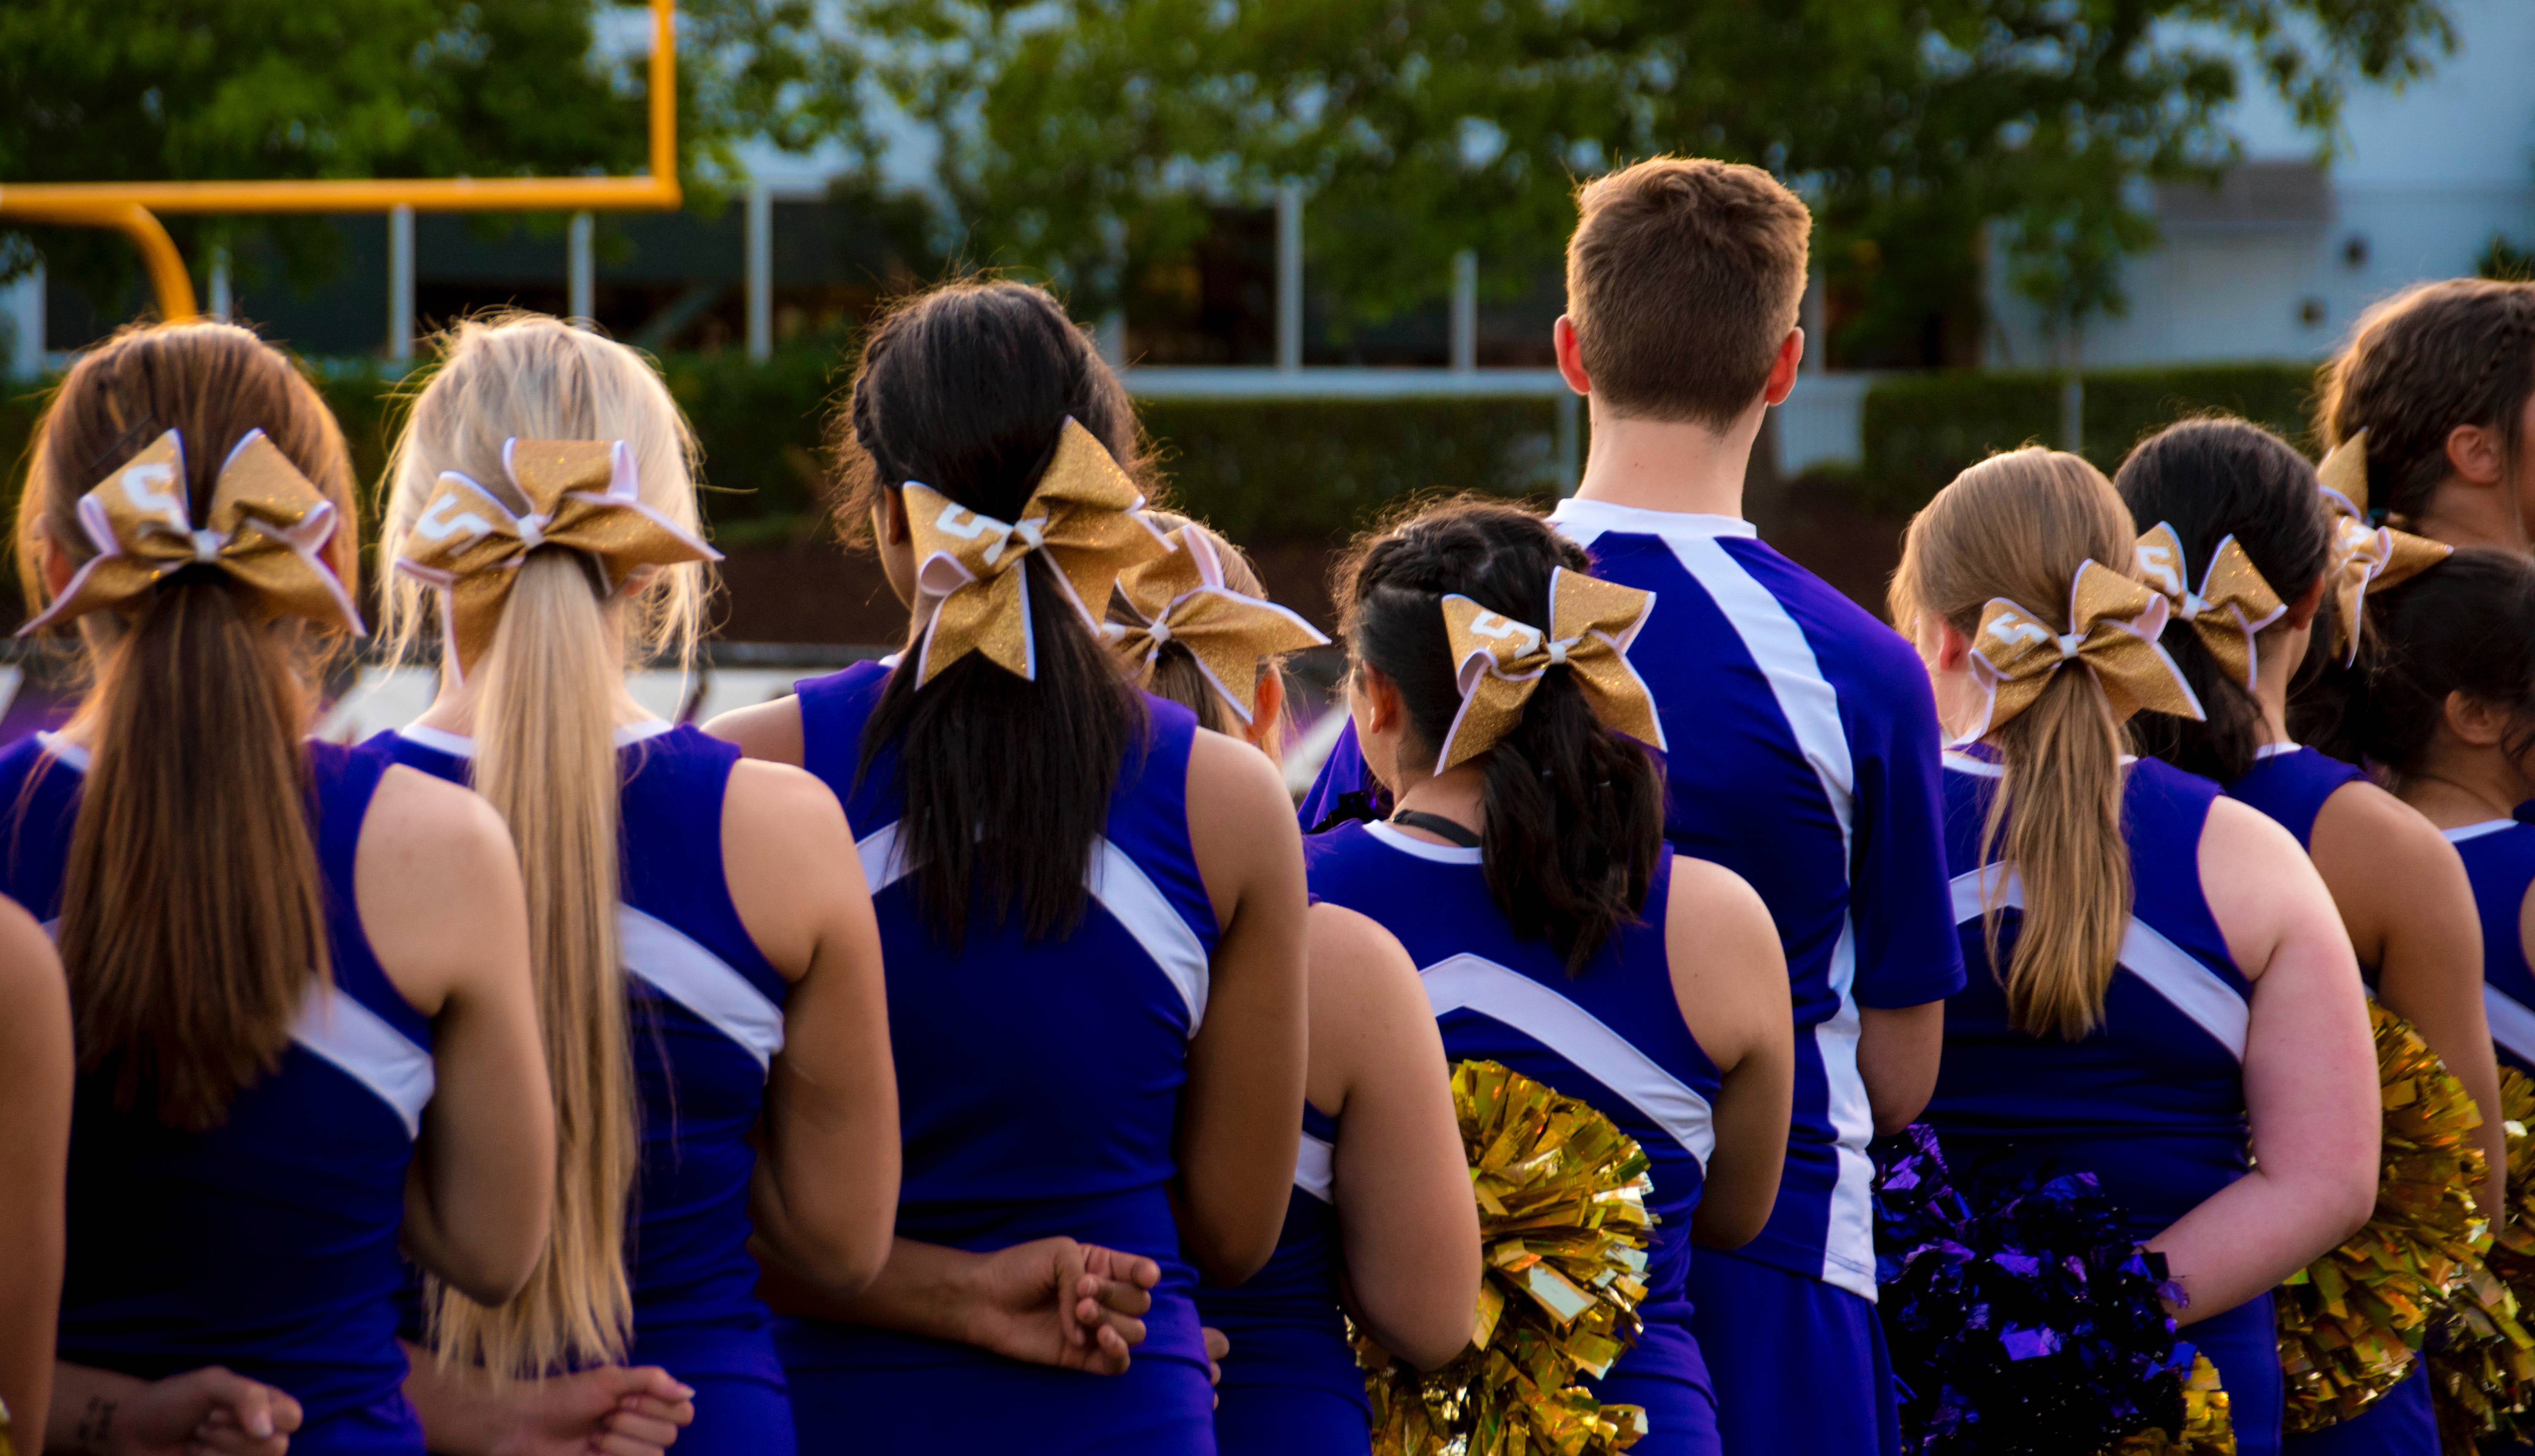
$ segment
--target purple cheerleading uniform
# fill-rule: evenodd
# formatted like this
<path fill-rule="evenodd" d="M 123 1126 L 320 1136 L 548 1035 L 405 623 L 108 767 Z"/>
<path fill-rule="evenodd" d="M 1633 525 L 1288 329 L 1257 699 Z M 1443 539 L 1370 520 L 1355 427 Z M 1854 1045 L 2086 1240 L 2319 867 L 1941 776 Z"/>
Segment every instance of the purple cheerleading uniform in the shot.
<path fill-rule="evenodd" d="M 618 920 L 630 1020 L 628 1044 L 642 1123 L 641 1158 L 625 1243 L 635 1318 L 628 1365 L 657 1365 L 696 1390 L 694 1423 L 677 1435 L 681 1456 L 784 1456 L 795 1448 L 791 1415 L 768 1310 L 755 1292 L 760 1270 L 750 1251 L 749 1190 L 757 1154 L 750 1138 L 763 1111 L 770 1059 L 782 1048 L 788 983 L 761 954 L 732 904 L 722 859 L 722 803 L 740 751 L 694 728 L 657 722 L 619 731 L 622 895 Z M 472 742 L 445 732 L 412 727 L 371 741 L 400 761 L 462 785 L 470 779 Z"/>
<path fill-rule="evenodd" d="M 1692 1323 L 1690 1229 L 1714 1142 L 1712 1112 L 1720 1075 L 1684 1023 L 1673 988 L 1665 936 L 1672 857 L 1661 855 L 1638 924 L 1622 929 L 1574 977 L 1546 939 L 1517 937 L 1488 892 L 1480 850 L 1415 840 L 1388 823 L 1349 823 L 1306 841 L 1313 893 L 1379 921 L 1400 940 L 1419 969 L 1451 1061 L 1491 1060 L 1595 1108 L 1645 1150 L 1653 1190 L 1647 1206 L 1656 1216 L 1644 1274 L 1643 1334 L 1595 1387 L 1603 1402 L 1642 1406 L 1650 1429 L 1632 1450 L 1643 1456 L 1717 1456 L 1716 1389 Z"/>
<path fill-rule="evenodd" d="M 2519 818 L 2486 821 L 2443 831 L 2463 859 L 2479 909 L 2484 940 L 2484 994 L 2487 1016 L 2500 1064 L 2535 1076 L 2535 971 L 2525 955 L 2520 917 L 2531 886 L 2535 886 L 2535 824 Z M 2485 1442 L 2478 1447 L 2487 1456 L 2535 1456 L 2535 1442 L 2500 1444 Z M 2519 814 L 2528 814 L 2535 806 L 2521 806 Z"/>
<path fill-rule="evenodd" d="M 1998 872 L 1981 854 L 1983 825 L 2001 769 L 1987 757 L 1946 755 L 1947 826 L 1954 912 L 1972 976 L 1947 1006 L 1944 1058 L 1927 1116 L 1954 1168 L 1992 1167 L 2000 1177 L 2093 1173 L 2104 1194 L 2127 1215 L 2126 1237 L 2145 1241 L 2246 1173 L 2249 1131 L 2241 1073 L 2252 988 L 2235 966 L 2200 887 L 2197 845 L 2219 786 L 2154 759 L 2136 759 L 2126 770 L 2123 817 L 2134 891 L 2133 917 L 2097 1028 L 2081 1041 L 2033 1036 L 2013 1027 L 1983 931 L 1984 886 Z M 2210 1359 L 2228 1394 L 2241 1456 L 2271 1456 L 2280 1450 L 2283 1389 L 2269 1297 L 2266 1293 L 2186 1328 L 2181 1337 Z M 2010 953 L 2020 919 L 2021 889 L 2010 878 L 2001 899 L 2000 955 Z"/>
<path fill-rule="evenodd" d="M 408 1367 L 397 1338 L 404 1186 L 420 1120 L 435 1087 L 431 1025 L 389 982 L 359 925 L 353 871 L 363 820 L 388 760 L 377 753 L 308 743 L 309 814 L 326 898 L 332 984 L 311 990 L 277 1068 L 237 1094 L 222 1124 L 201 1132 L 170 1128 L 156 1120 L 147 1094 L 130 1110 L 115 1108 L 111 1071 L 79 1075 L 68 1175 L 68 1241 L 57 1351 L 60 1360 L 155 1379 L 216 1364 L 288 1392 L 304 1411 L 289 1447 L 304 1456 L 422 1456 L 423 1431 L 402 1389 Z M 87 754 L 39 733 L 0 753 L 11 853 L 0 857 L 0 889 L 50 928 L 56 924 Z"/>
<path fill-rule="evenodd" d="M 1044 1455 L 1208 1456 L 1217 1448 L 1192 1267 L 1183 1259 L 1170 1191 L 1189 1043 L 1204 1017 L 1217 928 L 1189 838 L 1186 787 L 1197 722 L 1185 708 L 1148 697 L 1149 731 L 1121 765 L 1105 825 L 1085 869 L 1090 897 L 1082 922 L 1064 938 L 1035 940 L 977 906 L 958 950 L 945 943 L 921 911 L 897 844 L 903 803 L 895 747 L 886 745 L 862 772 L 863 733 L 892 668 L 871 662 L 798 685 L 805 765 L 842 798 L 857 837 L 882 936 L 902 1135 L 902 1179 L 896 1232 L 909 1239 L 983 1252 L 1058 1234 L 1154 1258 L 1163 1272 L 1129 1370 L 1117 1377 L 1025 1365 L 967 1346 L 829 1320 L 779 1318 L 776 1335 L 805 1453 L 1031 1451 Z"/>
<path fill-rule="evenodd" d="M 2414 1360 L 2410 1374 L 2359 1416 L 2313 1432 L 2284 1434 L 2281 1448 L 2292 1456 L 2438 1456 L 2440 1445 L 2426 1361 Z M 2282 743 L 2262 748 L 2251 769 L 2226 786 L 2228 796 L 2250 805 L 2286 827 L 2311 851 L 2314 826 L 2326 800 L 2343 787 L 2367 780 L 2363 770 L 2306 747 Z M 2365 968 L 2373 984 L 2376 970 Z"/>
<path fill-rule="evenodd" d="M 1790 1135 L 1778 1200 L 1764 1232 L 1739 1251 L 1702 1251 L 1690 1273 L 1697 1330 L 1715 1379 L 1724 1448 L 1733 1456 L 1897 1451 L 1898 1431 L 1876 1299 L 1869 1144 L 1874 1121 L 1856 1060 L 1861 1008 L 1899 1008 L 1945 1000 L 1963 986 L 1961 950 L 1948 916 L 1939 778 L 1941 735 L 1924 667 L 1891 629 L 1762 541 L 1743 519 L 1570 500 L 1560 503 L 1552 524 L 1592 553 L 1594 576 L 1656 594 L 1650 617 L 1629 655 L 1653 698 L 1668 737 L 1666 838 L 1678 854 L 1721 864 L 1749 881 L 1769 909 L 1786 952 L 1793 1003 L 1796 1061 Z M 1308 830 L 1354 795 L 1358 807 L 1379 797 L 1348 726 L 1300 814 Z"/>

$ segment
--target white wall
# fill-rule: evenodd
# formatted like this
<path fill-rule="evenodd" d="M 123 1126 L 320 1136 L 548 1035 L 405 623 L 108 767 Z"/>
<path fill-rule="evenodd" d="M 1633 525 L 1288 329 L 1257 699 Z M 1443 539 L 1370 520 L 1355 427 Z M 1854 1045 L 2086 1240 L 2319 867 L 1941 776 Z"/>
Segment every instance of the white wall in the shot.
<path fill-rule="evenodd" d="M 29 273 L 0 288 L 0 378 L 23 379 L 36 375 L 42 368 L 45 345 L 44 309 L 44 274 L 40 266 Z"/>
<path fill-rule="evenodd" d="M 2131 261 L 2125 274 L 2129 316 L 2090 323 L 2082 340 L 2089 365 L 2271 358 L 2317 359 L 2337 345 L 2366 305 L 2414 281 L 2469 273 L 2495 232 L 2535 245 L 2535 5 L 2523 0 L 2450 0 L 2459 45 L 2427 79 L 2399 91 L 2355 87 L 2345 108 L 2339 150 L 2330 162 L 2331 220 L 2261 226 L 2175 225 L 2160 249 Z M 2227 119 L 2251 160 L 2309 160 L 2317 154 L 2317 138 L 2298 130 L 2286 108 L 2251 76 Z M 1994 324 L 1983 352 L 1993 366 L 2037 366 L 2051 358 L 2035 313 L 1994 272 L 1990 289 Z"/>

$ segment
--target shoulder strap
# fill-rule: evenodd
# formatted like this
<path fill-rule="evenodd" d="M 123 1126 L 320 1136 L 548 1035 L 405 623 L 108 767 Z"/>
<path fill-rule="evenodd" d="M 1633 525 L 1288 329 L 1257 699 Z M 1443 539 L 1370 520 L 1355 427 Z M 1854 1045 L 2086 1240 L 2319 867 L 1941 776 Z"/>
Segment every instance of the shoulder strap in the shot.
<path fill-rule="evenodd" d="M 1437 815 L 1415 810 L 1400 810 L 1391 815 L 1391 822 L 1431 832 L 1461 848 L 1478 848 L 1482 846 L 1482 837 L 1456 821 Z"/>

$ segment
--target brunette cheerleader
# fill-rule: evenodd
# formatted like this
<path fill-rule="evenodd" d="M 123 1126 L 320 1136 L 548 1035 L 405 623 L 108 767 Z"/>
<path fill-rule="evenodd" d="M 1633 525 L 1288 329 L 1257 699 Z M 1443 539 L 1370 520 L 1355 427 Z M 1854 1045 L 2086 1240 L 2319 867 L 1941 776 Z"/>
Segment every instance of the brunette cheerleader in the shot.
<path fill-rule="evenodd" d="M 523 866 L 565 1145 L 553 1177 L 562 1216 L 528 1294 L 495 1309 L 444 1289 L 431 1311 L 434 1340 L 459 1365 L 516 1376 L 615 1361 L 666 1369 L 678 1389 L 627 1388 L 691 1412 L 653 1411 L 620 1422 L 620 1435 L 706 1453 L 782 1453 L 793 1447 L 790 1412 L 749 1244 L 752 1226 L 768 1247 L 821 1284 L 859 1289 L 884 1256 L 897 1181 L 896 1120 L 875 927 L 840 808 L 827 789 L 801 770 L 742 760 L 735 748 L 644 710 L 624 686 L 629 655 L 692 655 L 713 552 L 699 539 L 691 433 L 656 372 L 625 346 L 539 315 L 461 324 L 397 444 L 380 559 L 396 576 L 387 625 L 402 647 L 435 613 L 442 628 L 443 692 L 419 721 L 379 744 L 401 761 L 482 789 L 513 826 Z M 436 1449 L 462 1449 L 536 1392 L 500 1389 L 434 1366 L 416 1384 Z"/>
<path fill-rule="evenodd" d="M 1479 1281 L 1478 1224 L 1439 1035 L 1414 967 L 1396 940 L 1367 916 L 1325 902 L 1310 912 L 1310 1055 L 1301 1147 L 1282 1234 L 1268 1264 L 1238 1288 L 1202 1286 L 1197 1299 L 1204 1321 L 1230 1339 L 1215 1420 L 1217 1447 L 1228 1456 L 1367 1453 L 1369 1409 L 1364 1375 L 1347 1339 L 1349 1315 L 1391 1357 L 1433 1369 L 1469 1343 Z M 1207 527 L 1153 513 L 1180 549 L 1124 576 L 1110 637 L 1147 691 L 1190 709 L 1202 725 L 1280 757 L 1286 720 L 1281 653 L 1327 640 L 1293 613 L 1269 603 L 1250 563 Z"/>
<path fill-rule="evenodd" d="M 1987 1165 L 1996 1177 L 2090 1173 L 2181 1291 L 2172 1313 L 2216 1368 L 2230 1399 L 2240 1451 L 2279 1450 L 2282 1397 L 2269 1290 L 2358 1228 L 2373 1208 L 2378 1135 L 2375 1061 L 2355 959 L 2330 896 L 2289 832 L 2205 780 L 2123 752 L 2123 721 L 2139 706 L 2190 717 L 2200 711 L 2184 677 L 2155 642 L 2168 609 L 2133 573 L 2134 529 L 2112 484 L 2078 456 L 2028 449 L 1966 470 L 1912 520 L 1892 594 L 1894 620 L 1911 630 L 1948 730 L 1967 747 L 1947 757 L 1948 823 L 1956 914 L 1972 975 L 1948 1007 L 1945 1056 L 1928 1117 L 1955 1167 Z"/>
<path fill-rule="evenodd" d="M 1542 519 L 1512 506 L 1464 502 L 1433 510 L 1371 541 L 1341 573 L 1350 708 L 1366 761 L 1398 806 L 1389 821 L 1347 824 L 1308 841 L 1314 892 L 1376 920 L 1398 938 L 1417 966 L 1452 1059 L 1494 1061 L 1593 1107 L 1644 1149 L 1653 1183 L 1641 1336 L 1594 1387 L 1602 1402 L 1642 1408 L 1648 1431 L 1632 1450 L 1656 1456 L 1719 1452 L 1714 1392 L 1693 1329 L 1687 1282 L 1693 1242 L 1729 1249 L 1750 1241 L 1768 1220 L 1786 1148 L 1793 1060 L 1785 963 L 1768 914 L 1748 883 L 1718 866 L 1673 855 L 1663 841 L 1663 770 L 1646 746 L 1664 736 L 1627 655 L 1653 603 L 1651 594 L 1590 577 L 1588 556 Z"/>
<path fill-rule="evenodd" d="M 313 658 L 360 627 L 347 589 L 356 554 L 350 464 L 335 421 L 288 361 L 242 329 L 205 322 L 127 332 L 79 359 L 42 418 L 18 528 L 23 578 L 42 585 L 38 628 L 77 620 L 98 682 L 70 724 L 0 754 L 0 802 L 9 805 L 0 891 L 59 927 L 82 1064 L 68 1184 L 69 1245 L 48 1445 L 73 1450 L 216 1449 L 422 1453 L 397 1333 L 401 1247 L 455 1292 L 497 1304 L 521 1290 L 546 1238 L 554 1130 L 527 969 L 526 922 L 517 864 L 499 819 L 480 799 L 370 754 L 303 741 Z"/>
<path fill-rule="evenodd" d="M 2292 741 L 2287 727 L 2290 684 L 2305 662 L 2319 615 L 2344 639 L 2378 565 L 2370 533 L 2327 505 L 2313 466 L 2284 441 L 2241 420 L 2206 419 L 2178 424 L 2140 444 L 2115 480 L 2139 531 L 2139 576 L 2175 604 L 2163 640 L 2205 710 L 2204 721 L 2149 714 L 2136 727 L 2140 742 L 2169 763 L 2217 780 L 2232 797 L 2263 812 L 2301 840 L 2333 895 L 2367 980 L 2386 1007 L 2412 1024 L 2484 1111 L 2479 1134 L 2489 1172 L 2473 1195 L 2482 1209 L 2499 1209 L 2506 1163 L 2497 1074 L 2482 1002 L 2481 948 L 2469 882 L 2455 851 L 2430 823 L 2348 763 Z M 2287 1439 L 2294 1451 L 2435 1453 L 2439 1445 L 2426 1364 L 2415 1359 L 2410 1375 L 2356 1419 Z M 2361 540 L 2345 542 L 2343 520 Z"/>
<path fill-rule="evenodd" d="M 1287 1209 L 1304 1104 L 1306 890 L 1289 800 L 1271 763 L 1248 745 L 1199 728 L 1189 710 L 1134 692 L 1101 639 L 1097 617 L 1120 572 L 1174 549 L 1137 510 L 1135 419 L 1124 390 L 1051 296 L 1015 283 L 954 284 L 918 297 L 872 328 L 839 441 L 860 485 L 846 518 L 873 523 L 889 578 L 914 606 L 912 639 L 899 657 L 802 684 L 798 695 L 713 724 L 754 756 L 804 764 L 844 798 L 881 922 L 905 1167 L 889 1265 L 859 1298 L 804 1292 L 777 1332 L 805 1450 L 1208 1452 L 1214 1448 L 1206 1361 L 1192 1294 L 1198 1275 L 1236 1285 L 1268 1261 Z M 944 1306 L 943 1246 L 991 1251 L 1062 1235 L 1152 1260 L 1159 1277 L 1131 1365 L 1115 1377 L 1019 1364 Z"/>

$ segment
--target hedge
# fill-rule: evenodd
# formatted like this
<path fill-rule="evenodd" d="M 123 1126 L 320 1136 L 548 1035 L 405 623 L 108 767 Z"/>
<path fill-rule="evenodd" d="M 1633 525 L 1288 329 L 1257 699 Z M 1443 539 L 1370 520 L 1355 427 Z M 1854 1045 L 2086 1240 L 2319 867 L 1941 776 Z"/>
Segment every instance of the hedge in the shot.
<path fill-rule="evenodd" d="M 2025 372 L 1951 372 L 1894 376 L 1877 381 L 1862 405 L 1863 462 L 1855 485 L 1862 505 L 1879 512 L 1902 513 L 1923 504 L 1964 467 L 1995 452 L 2033 442 L 2058 443 L 2062 384 L 2056 375 Z M 2110 473 L 2137 441 L 2181 417 L 2222 410 L 2254 420 L 2312 450 L 2308 427 L 2316 371 L 2310 365 L 2261 363 L 2177 366 L 2088 373 L 2083 379 L 2083 454 Z"/>
<path fill-rule="evenodd" d="M 1415 492 L 1473 490 L 1546 497 L 1556 487 L 1555 407 L 1546 399 L 1431 398 L 1373 401 L 1161 400 L 1144 404 L 1141 413 L 1156 445 L 1169 502 L 1203 516 L 1239 541 L 1342 540 L 1389 503 Z M 783 350 L 761 366 L 734 354 L 666 356 L 661 364 L 673 394 L 691 418 L 705 451 L 706 511 L 717 540 L 746 544 L 817 537 L 824 529 L 822 427 L 845 383 L 843 352 L 833 348 Z M 321 389 L 342 424 L 360 480 L 378 482 L 401 411 L 398 383 L 381 380 L 367 360 L 315 366 Z M 41 401 L 41 386 L 19 386 L 0 401 L 0 459 L 9 462 L 11 501 L 23 475 L 26 445 Z"/>

